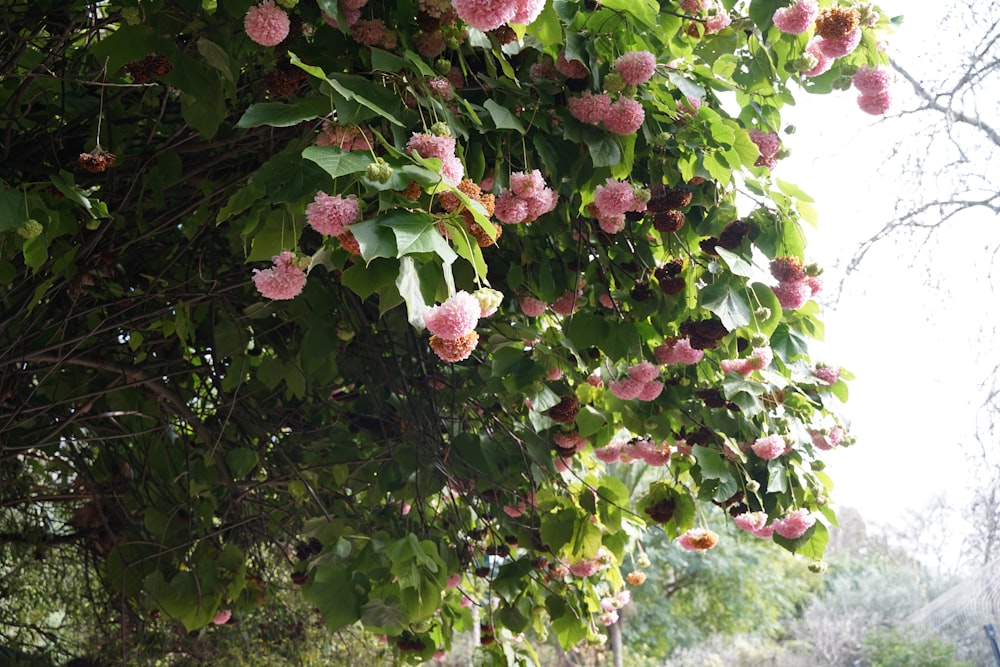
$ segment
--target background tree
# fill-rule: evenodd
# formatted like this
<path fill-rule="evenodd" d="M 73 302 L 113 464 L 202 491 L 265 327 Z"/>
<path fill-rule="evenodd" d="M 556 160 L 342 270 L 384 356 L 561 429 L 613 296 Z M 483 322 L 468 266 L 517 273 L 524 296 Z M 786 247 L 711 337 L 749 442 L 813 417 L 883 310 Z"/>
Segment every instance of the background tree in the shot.
<path fill-rule="evenodd" d="M 8 3 L 0 97 L 4 174 L 0 198 L 0 446 L 0 521 L 4 564 L 71 543 L 114 603 L 120 654 L 128 655 L 157 615 L 196 633 L 226 614 L 246 620 L 292 581 L 332 631 L 363 624 L 412 662 L 449 647 L 453 633 L 480 625 L 480 662 L 518 664 L 533 659 L 522 633 L 553 634 L 565 648 L 602 638 L 602 600 L 628 590 L 622 569 L 647 523 L 691 549 L 708 549 L 716 541 L 696 509 L 712 502 L 790 551 L 820 559 L 833 518 L 820 453 L 846 441 L 838 412 L 848 392 L 840 369 L 815 365 L 808 342 L 823 335 L 799 219 L 814 217 L 807 194 L 770 173 L 781 158 L 780 115 L 797 85 L 821 94 L 858 69 L 886 63 L 876 44 L 889 22 L 872 11 L 837 6 L 791 30 L 780 2 L 723 3 L 587 2 L 439 2 L 124 1 Z M 659 469 L 661 477 L 636 497 L 604 467 L 615 458 Z M 737 208 L 737 192 L 749 193 L 751 205 Z"/>

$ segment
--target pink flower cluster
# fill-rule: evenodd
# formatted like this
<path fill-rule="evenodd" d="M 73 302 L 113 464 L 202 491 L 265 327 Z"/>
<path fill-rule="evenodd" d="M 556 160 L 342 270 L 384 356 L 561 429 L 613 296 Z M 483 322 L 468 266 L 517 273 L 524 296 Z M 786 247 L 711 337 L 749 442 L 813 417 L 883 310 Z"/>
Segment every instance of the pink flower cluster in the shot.
<path fill-rule="evenodd" d="M 457 14 L 465 23 L 484 32 L 496 29 L 508 22 L 523 24 L 529 24 L 537 18 L 544 6 L 544 0 L 452 0 L 452 4 Z"/>
<path fill-rule="evenodd" d="M 837 425 L 830 429 L 809 429 L 812 444 L 819 449 L 827 451 L 841 444 L 845 435 L 845 431 L 841 426 Z"/>
<path fill-rule="evenodd" d="M 778 257 L 771 261 L 771 273 L 779 281 L 772 289 L 782 307 L 786 309 L 794 310 L 801 307 L 813 296 L 819 293 L 822 287 L 822 282 L 819 276 L 811 276 L 803 269 L 800 261 L 793 257 Z"/>
<path fill-rule="evenodd" d="M 280 43 L 288 36 L 290 29 L 290 20 L 288 16 L 281 8 L 276 6 L 274 0 L 264 0 L 260 4 L 250 7 L 244 18 L 244 29 L 251 40 L 263 46 L 274 46 Z"/>
<path fill-rule="evenodd" d="M 773 522 L 772 526 L 775 533 L 787 539 L 797 539 L 806 533 L 816 523 L 816 518 L 809 513 L 807 509 L 798 509 Z"/>
<path fill-rule="evenodd" d="M 346 231 L 348 226 L 361 220 L 361 210 L 360 205 L 355 196 L 351 195 L 345 198 L 340 195 L 331 196 L 321 191 L 314 196 L 314 201 L 306 207 L 306 218 L 311 227 L 322 234 L 329 236 L 340 236 Z"/>
<path fill-rule="evenodd" d="M 518 297 L 518 302 L 521 309 L 524 314 L 530 317 L 536 317 L 544 313 L 548 306 L 545 302 L 533 297 L 524 295 Z"/>
<path fill-rule="evenodd" d="M 770 347 L 759 347 L 752 350 L 751 355 L 747 357 L 721 361 L 721 368 L 724 373 L 736 372 L 744 376 L 749 376 L 752 372 L 762 370 L 769 366 L 773 358 L 773 353 Z"/>
<path fill-rule="evenodd" d="M 454 186 L 458 186 L 464 175 L 464 167 L 461 161 L 455 154 L 455 137 L 423 133 L 413 133 L 407 144 L 407 148 L 410 153 L 416 153 L 425 158 L 438 158 L 442 161 L 441 174 L 444 181 Z"/>
<path fill-rule="evenodd" d="M 482 310 L 479 300 L 475 296 L 464 291 L 460 291 L 450 297 L 440 305 L 426 308 L 423 314 L 425 324 L 430 333 L 445 340 L 455 340 L 463 337 L 472 332 L 478 323 Z"/>
<path fill-rule="evenodd" d="M 665 365 L 674 364 L 681 364 L 690 365 L 696 363 L 702 359 L 705 351 L 692 348 L 689 338 L 680 338 L 682 339 L 666 340 L 654 349 L 654 355 L 658 362 Z"/>
<path fill-rule="evenodd" d="M 677 543 L 684 549 L 688 551 L 706 551 L 716 546 L 719 538 L 715 532 L 705 528 L 692 528 L 687 531 L 678 538 Z"/>
<path fill-rule="evenodd" d="M 627 441 L 622 438 L 617 438 L 611 441 L 608 445 L 594 450 L 594 457 L 605 463 L 612 463 L 620 461 L 626 463 L 640 460 L 651 466 L 658 467 L 666 465 L 672 456 L 669 443 L 665 441 L 657 444 L 650 438 L 645 438 L 634 438 Z"/>
<path fill-rule="evenodd" d="M 819 8 L 816 0 L 797 0 L 793 4 L 776 10 L 773 16 L 773 24 L 781 31 L 788 34 L 800 34 L 807 31 L 819 14 Z"/>
<path fill-rule="evenodd" d="M 758 147 L 760 154 L 754 166 L 764 166 L 771 170 L 776 166 L 777 160 L 777 153 L 779 152 L 781 144 L 780 140 L 776 134 L 772 132 L 764 132 L 757 129 L 751 129 L 748 133 L 750 138 Z"/>
<path fill-rule="evenodd" d="M 614 134 L 622 136 L 634 133 L 641 127 L 645 119 L 645 113 L 641 104 L 634 99 L 622 97 L 612 102 L 609 96 L 603 93 L 595 95 L 588 90 L 579 97 L 569 98 L 568 107 L 571 114 L 580 121 L 594 125 L 602 123 L 606 129 Z"/>
<path fill-rule="evenodd" d="M 595 215 L 602 230 L 608 233 L 616 233 L 624 229 L 626 212 L 642 212 L 646 210 L 646 201 L 640 198 L 631 184 L 608 178 L 605 184 L 596 187 L 593 205 Z"/>
<path fill-rule="evenodd" d="M 825 54 L 820 45 L 821 39 L 816 37 L 808 43 L 806 49 L 806 54 L 816 61 L 810 69 L 802 72 L 802 75 L 806 77 L 816 77 L 830 70 L 835 60 L 836 59 Z"/>
<path fill-rule="evenodd" d="M 623 81 L 629 85 L 639 85 L 649 80 L 655 72 L 656 66 L 656 60 L 654 55 L 647 51 L 632 51 L 623 54 L 616 59 L 612 68 L 621 76 Z"/>
<path fill-rule="evenodd" d="M 790 447 L 784 438 L 779 435 L 771 435 L 766 437 L 758 438 L 751 446 L 752 451 L 759 457 L 765 460 L 772 460 L 778 458 L 788 451 Z"/>
<path fill-rule="evenodd" d="M 317 146 L 331 146 L 339 148 L 344 152 L 369 150 L 374 146 L 372 134 L 370 130 L 356 126 L 350 126 L 346 127 L 327 123 L 317 137 L 315 142 Z"/>
<path fill-rule="evenodd" d="M 767 526 L 768 516 L 765 512 L 760 511 L 756 512 L 745 512 L 735 516 L 734 521 L 739 528 L 761 539 L 770 539 L 773 534 L 773 526 Z"/>
<path fill-rule="evenodd" d="M 552 302 L 550 307 L 555 314 L 566 316 L 572 315 L 584 303 L 583 290 L 584 283 L 581 281 L 576 290 L 569 290 Z"/>
<path fill-rule="evenodd" d="M 857 102 L 860 108 L 867 113 L 874 115 L 884 115 L 890 107 L 892 100 L 889 88 L 892 82 L 892 77 L 887 68 L 881 67 L 871 68 L 864 64 L 852 77 L 853 86 L 860 92 Z"/>
<path fill-rule="evenodd" d="M 815 40 L 818 51 L 828 58 L 834 59 L 843 57 L 853 52 L 861 42 L 862 36 L 862 32 L 860 27 L 855 27 L 852 31 L 841 37 L 830 39 L 819 37 Z"/>
<path fill-rule="evenodd" d="M 832 385 L 839 381 L 841 372 L 841 368 L 819 364 L 812 372 L 812 375 L 818 379 L 822 383 L 826 385 Z"/>
<path fill-rule="evenodd" d="M 272 258 L 273 264 L 272 268 L 262 270 L 254 269 L 252 278 L 255 286 L 261 295 L 274 300 L 289 300 L 300 294 L 306 282 L 306 272 L 297 265 L 294 255 L 289 251 L 283 251 L 278 255 Z"/>
<path fill-rule="evenodd" d="M 659 369 L 648 361 L 643 360 L 640 364 L 633 365 L 628 370 L 628 376 L 619 380 L 610 382 L 609 388 L 614 395 L 622 400 L 638 399 L 644 401 L 651 401 L 659 396 L 663 388 L 663 382 L 655 379 L 659 373 Z"/>
<path fill-rule="evenodd" d="M 396 32 L 387 28 L 382 19 L 364 20 L 349 21 L 351 36 L 358 42 L 363 45 L 388 49 L 394 49 L 397 44 L 398 37 Z"/>
<path fill-rule="evenodd" d="M 559 450 L 571 455 L 581 452 L 589 442 L 586 438 L 581 436 L 575 431 L 569 432 L 558 432 L 553 436 L 553 440 Z"/>
<path fill-rule="evenodd" d="M 339 0 L 338 4 L 342 14 L 344 15 L 346 25 L 348 28 L 352 27 L 360 20 L 361 10 L 367 4 L 368 0 Z M 323 17 L 326 22 L 335 28 L 340 29 L 336 21 L 324 13 Z"/>
<path fill-rule="evenodd" d="M 586 78 L 590 72 L 580 60 L 567 60 L 564 51 L 559 53 L 555 62 L 555 67 L 561 74 L 567 78 L 579 79 Z"/>
<path fill-rule="evenodd" d="M 553 211 L 558 202 L 558 194 L 547 186 L 538 169 L 528 172 L 518 172 L 510 175 L 510 190 L 503 190 L 496 199 L 494 215 L 498 220 L 508 224 L 530 223 L 546 213 Z"/>

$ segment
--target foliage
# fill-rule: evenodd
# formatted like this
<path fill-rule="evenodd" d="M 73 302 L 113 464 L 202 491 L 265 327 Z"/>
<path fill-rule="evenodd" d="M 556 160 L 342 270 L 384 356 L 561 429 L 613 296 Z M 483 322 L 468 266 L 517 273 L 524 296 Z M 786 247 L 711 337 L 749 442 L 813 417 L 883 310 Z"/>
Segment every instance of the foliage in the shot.
<path fill-rule="evenodd" d="M 862 46 L 820 77 L 803 79 L 795 65 L 809 37 L 781 34 L 770 23 L 780 1 L 725 2 L 726 27 L 709 15 L 689 16 L 672 3 L 554 0 L 528 25 L 486 33 L 446 23 L 439 55 L 419 56 L 434 21 L 423 3 L 370 1 L 366 36 L 337 3 L 286 0 L 292 32 L 274 48 L 252 42 L 243 29 L 248 0 L 57 1 L 8 4 L 0 97 L 5 175 L 0 192 L 1 531 L 15 541 L 36 546 L 74 541 L 86 547 L 110 596 L 144 619 L 158 614 L 198 632 L 223 608 L 245 615 L 274 597 L 276 552 L 331 631 L 359 623 L 389 639 L 405 659 L 424 660 L 474 623 L 466 604 L 481 606 L 484 664 L 525 664 L 534 658 L 522 632 L 553 633 L 564 647 L 599 637 L 599 599 L 624 587 L 620 569 L 655 510 L 671 538 L 694 526 L 700 504 L 766 512 L 772 521 L 799 508 L 823 517 L 801 537 L 773 541 L 810 558 L 821 558 L 833 513 L 825 506 L 830 488 L 811 430 L 836 428 L 847 386 L 814 376 L 808 340 L 823 337 L 816 303 L 782 309 L 767 262 L 804 263 L 800 219 L 813 219 L 808 196 L 771 173 L 749 131 L 777 131 L 793 85 L 828 93 L 861 64 L 885 60 L 875 45 L 886 19 L 864 28 Z M 488 285 L 503 293 L 500 311 L 479 321 L 470 359 L 442 364 L 422 331 L 427 306 Z M 673 457 L 646 494 L 634 498 L 593 454 L 619 436 L 666 444 Z M 520 173 L 536 170 L 556 195 L 555 207 L 531 223 L 499 225 L 491 199 L 453 186 L 457 167 L 501 199 Z M 581 90 L 612 88 L 644 109 L 639 131 L 618 134 L 578 120 L 566 108 Z M 653 401 L 620 397 L 611 384 L 684 335 L 705 351 L 695 365 L 654 366 L 664 385 Z M 318 234 L 306 211 L 319 192 L 356 198 L 364 217 L 337 238 Z M 261 267 L 284 251 L 288 273 L 309 267 L 303 292 L 294 299 L 269 300 L 256 293 L 249 264 Z M 594 223 L 594 198 L 617 179 L 635 188 L 621 232 Z M 614 84 L 609 65 L 627 51 L 656 53 L 657 73 L 638 87 Z M 414 133 L 452 136 L 458 154 L 427 158 L 406 149 Z M 337 129 L 370 138 L 368 151 L 316 144 Z M 766 461 L 748 446 L 769 434 L 784 437 L 790 451 Z M 681 210 L 684 225 L 670 233 L 654 228 L 656 207 Z M 561 54 L 589 72 L 584 79 L 548 73 Z M 515 305 L 520 295 L 553 305 L 539 316 L 527 316 Z M 721 362 L 763 360 L 745 375 Z M 591 576 L 570 575 L 566 565 L 598 568 Z"/>
<path fill-rule="evenodd" d="M 643 541 L 643 546 L 652 564 L 647 570 L 649 577 L 643 585 L 633 589 L 635 613 L 626 619 L 623 632 L 629 655 L 637 654 L 663 660 L 680 648 L 702 644 L 712 637 L 743 635 L 776 639 L 787 635 L 789 626 L 820 593 L 822 579 L 808 569 L 807 563 L 788 554 L 774 553 L 767 544 L 749 535 L 731 529 L 716 549 L 706 553 L 692 553 L 679 551 L 662 538 Z M 713 517 L 712 526 L 721 530 L 722 517 Z"/>
<path fill-rule="evenodd" d="M 906 665 L 914 667 L 971 667 L 972 663 L 957 660 L 955 653 L 955 646 L 951 643 L 932 636 L 918 635 L 895 629 L 877 629 L 869 632 L 865 641 L 867 664 L 873 667 L 889 667 L 899 665 Z"/>

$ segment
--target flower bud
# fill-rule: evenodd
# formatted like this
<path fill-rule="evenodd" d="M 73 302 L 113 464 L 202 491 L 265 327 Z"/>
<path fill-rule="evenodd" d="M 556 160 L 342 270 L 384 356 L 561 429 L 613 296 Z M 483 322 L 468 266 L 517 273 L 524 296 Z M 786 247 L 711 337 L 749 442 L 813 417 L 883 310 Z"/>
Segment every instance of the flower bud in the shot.
<path fill-rule="evenodd" d="M 37 237 L 44 231 L 42 226 L 36 219 L 28 219 L 17 228 L 17 233 L 24 238 L 29 240 Z"/>
<path fill-rule="evenodd" d="M 442 75 L 446 75 L 450 72 L 452 64 L 450 60 L 443 58 L 441 58 L 436 60 L 434 64 L 434 68 L 437 73 Z"/>
<path fill-rule="evenodd" d="M 828 566 L 824 561 L 815 561 L 810 563 L 808 567 L 811 572 L 816 573 L 822 573 L 827 570 Z"/>
<path fill-rule="evenodd" d="M 754 317 L 759 320 L 768 320 L 772 313 L 771 309 L 764 306 L 760 306 L 753 311 Z"/>
<path fill-rule="evenodd" d="M 442 121 L 440 121 L 433 124 L 430 128 L 431 133 L 437 136 L 451 136 L 451 130 L 449 125 Z"/>
<path fill-rule="evenodd" d="M 471 293 L 479 302 L 481 309 L 481 317 L 488 317 L 492 315 L 496 312 L 503 300 L 503 294 L 495 289 L 487 288 L 482 288 Z"/>
<path fill-rule="evenodd" d="M 381 158 L 377 158 L 375 162 L 369 165 L 366 169 L 366 176 L 369 180 L 384 184 L 388 182 L 391 178 L 393 173 L 392 167 Z"/>
<path fill-rule="evenodd" d="M 754 493 L 758 492 L 760 488 L 760 483 L 755 480 L 751 480 L 747 483 L 746 487 L 749 492 Z"/>
<path fill-rule="evenodd" d="M 770 340 L 767 336 L 759 332 L 752 335 L 750 342 L 752 348 L 761 348 L 766 347 L 770 344 Z"/>
<path fill-rule="evenodd" d="M 627 85 L 621 75 L 617 72 L 609 72 L 604 78 L 604 88 L 605 92 L 612 95 L 620 93 L 624 91 Z"/>
<path fill-rule="evenodd" d="M 807 52 L 795 59 L 792 64 L 795 71 L 800 72 L 808 72 L 814 69 L 819 64 L 819 59 L 811 53 Z"/>

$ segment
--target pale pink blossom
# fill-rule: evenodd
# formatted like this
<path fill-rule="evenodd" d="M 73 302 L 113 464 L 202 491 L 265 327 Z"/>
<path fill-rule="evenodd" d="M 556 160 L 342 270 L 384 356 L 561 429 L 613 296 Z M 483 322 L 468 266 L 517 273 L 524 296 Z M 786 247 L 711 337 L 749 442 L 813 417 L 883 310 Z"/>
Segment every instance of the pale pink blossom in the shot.
<path fill-rule="evenodd" d="M 594 94 L 590 91 L 585 91 L 582 95 L 569 97 L 567 104 L 569 112 L 573 117 L 582 122 L 595 125 L 605 120 L 611 112 L 611 98 L 605 94 Z"/>
<path fill-rule="evenodd" d="M 289 251 L 284 251 L 272 258 L 273 264 L 272 268 L 262 270 L 254 268 L 252 278 L 256 288 L 263 296 L 275 300 L 285 300 L 295 298 L 302 290 L 306 282 L 306 272 L 296 264 L 293 254 Z"/>
<path fill-rule="evenodd" d="M 600 617 L 600 620 L 603 625 L 608 626 L 614 625 L 619 619 L 619 612 L 614 610 L 604 612 Z"/>
<path fill-rule="evenodd" d="M 525 25 L 528 25 L 535 21 L 544 8 L 545 0 L 516 0 L 516 12 L 509 22 Z"/>
<path fill-rule="evenodd" d="M 567 316 L 575 312 L 584 302 L 581 291 L 568 291 L 553 301 L 550 307 L 557 314 Z"/>
<path fill-rule="evenodd" d="M 806 533 L 816 523 L 816 518 L 810 514 L 808 510 L 804 509 L 798 509 L 777 520 L 773 524 L 774 532 L 787 539 L 797 539 Z"/>
<path fill-rule="evenodd" d="M 415 152 L 424 158 L 437 158 L 441 159 L 455 155 L 455 138 L 451 136 L 443 136 L 427 133 L 413 133 L 407 144 L 408 151 L 412 153 Z"/>
<path fill-rule="evenodd" d="M 690 365 L 696 363 L 702 359 L 705 351 L 692 348 L 689 338 L 683 338 L 672 341 L 665 341 L 654 349 L 654 355 L 659 363 L 666 365 L 673 364 L 681 364 Z"/>
<path fill-rule="evenodd" d="M 638 204 L 633 187 L 629 183 L 607 178 L 604 185 L 598 185 L 595 190 L 594 203 L 601 216 L 619 214 L 638 209 Z"/>
<path fill-rule="evenodd" d="M 560 52 L 557 57 L 555 64 L 556 69 L 567 78 L 586 78 L 589 72 L 586 66 L 580 61 L 575 59 L 571 60 L 567 60 L 565 56 L 565 52 Z"/>
<path fill-rule="evenodd" d="M 523 313 L 530 317 L 536 317 L 544 313 L 547 308 L 547 304 L 545 302 L 530 296 L 520 296 L 518 299 L 519 305 Z"/>
<path fill-rule="evenodd" d="M 558 432 L 552 438 L 559 449 L 567 451 L 572 449 L 574 453 L 578 453 L 584 449 L 588 443 L 587 439 L 581 436 L 575 431 L 571 432 Z"/>
<path fill-rule="evenodd" d="M 464 337 L 475 329 L 481 314 L 481 306 L 477 298 L 465 291 L 459 291 L 440 305 L 426 308 L 423 314 L 425 324 L 428 330 L 432 334 L 446 340 L 454 340 Z"/>
<path fill-rule="evenodd" d="M 244 18 L 244 28 L 251 40 L 263 46 L 274 46 L 280 43 L 288 36 L 290 29 L 290 21 L 288 16 L 280 7 L 276 6 L 273 0 L 264 0 L 260 4 L 250 7 Z"/>
<path fill-rule="evenodd" d="M 670 461 L 671 453 L 668 443 L 664 441 L 658 445 L 651 446 L 644 451 L 642 458 L 648 465 L 656 467 L 665 465 Z"/>
<path fill-rule="evenodd" d="M 872 94 L 863 94 L 858 96 L 857 102 L 860 109 L 865 112 L 872 115 L 884 115 L 890 109 L 892 102 L 891 93 L 887 90 Z"/>
<path fill-rule="evenodd" d="M 616 462 L 621 459 L 622 451 L 622 444 L 613 441 L 606 446 L 601 448 L 594 449 L 594 456 L 599 460 L 608 464 Z"/>
<path fill-rule="evenodd" d="M 831 39 L 820 38 L 818 41 L 818 49 L 825 55 L 830 58 L 840 58 L 853 52 L 861 42 L 862 32 L 860 27 L 856 27 L 853 31 L 842 37 Z"/>
<path fill-rule="evenodd" d="M 518 224 L 524 222 L 528 214 L 528 207 L 527 202 L 510 191 L 504 190 L 496 199 L 495 203 L 494 216 L 503 223 L 510 224 Z"/>
<path fill-rule="evenodd" d="M 772 132 L 767 132 L 756 129 L 751 129 L 748 133 L 751 141 L 757 145 L 760 153 L 760 157 L 766 159 L 774 157 L 780 149 L 780 140 L 776 134 Z"/>
<path fill-rule="evenodd" d="M 684 11 L 690 14 L 696 14 L 707 8 L 709 0 L 681 0 L 681 6 Z"/>
<path fill-rule="evenodd" d="M 314 201 L 306 207 L 306 217 L 309 225 L 322 234 L 329 236 L 339 236 L 344 233 L 347 227 L 361 219 L 361 208 L 357 199 L 353 194 L 346 197 L 339 195 L 332 196 L 320 191 L 314 196 Z"/>
<path fill-rule="evenodd" d="M 884 67 L 878 66 L 874 68 L 867 65 L 862 65 L 852 77 L 853 86 L 861 93 L 867 95 L 871 95 L 880 93 L 889 89 L 892 82 L 892 74 L 890 70 Z"/>
<path fill-rule="evenodd" d="M 227 623 L 232 616 L 232 611 L 229 609 L 221 609 L 216 612 L 213 618 L 212 623 L 215 625 L 223 625 Z"/>
<path fill-rule="evenodd" d="M 784 454 L 789 448 L 787 443 L 783 437 L 777 434 L 759 438 L 751 445 L 752 451 L 758 456 L 765 460 L 772 460 L 777 458 Z"/>
<path fill-rule="evenodd" d="M 821 38 L 815 38 L 809 42 L 806 48 L 806 52 L 816 58 L 816 65 L 809 70 L 803 72 L 802 75 L 809 78 L 818 76 L 830 70 L 836 58 L 828 56 L 821 50 L 820 44 Z"/>
<path fill-rule="evenodd" d="M 756 536 L 763 539 L 769 539 L 773 531 L 772 527 L 767 525 L 768 516 L 765 512 L 759 511 L 757 512 L 745 512 L 735 516 L 734 521 L 739 528 Z"/>
<path fill-rule="evenodd" d="M 729 26 L 731 23 L 731 19 L 729 15 L 723 11 L 722 11 L 708 18 L 705 22 L 705 30 L 706 34 L 718 32 Z"/>
<path fill-rule="evenodd" d="M 812 295 L 811 289 L 807 281 L 788 281 L 780 283 L 772 288 L 779 302 L 784 309 L 795 310 L 803 306 L 809 299 Z"/>
<path fill-rule="evenodd" d="M 635 380 L 639 382 L 646 383 L 656 378 L 659 374 L 659 368 L 651 363 L 647 359 L 628 368 L 628 375 Z"/>
<path fill-rule="evenodd" d="M 614 395 L 622 400 L 631 400 L 637 398 L 642 391 L 644 383 L 638 381 L 630 377 L 626 377 L 620 380 L 610 382 L 609 388 Z"/>
<path fill-rule="evenodd" d="M 659 397 L 664 387 L 664 382 L 657 380 L 652 380 L 643 384 L 637 397 L 638 400 L 643 401 L 652 401 Z"/>
<path fill-rule="evenodd" d="M 633 134 L 641 127 L 645 119 L 645 113 L 641 104 L 636 100 L 629 98 L 620 98 L 611 104 L 609 112 L 603 121 L 605 127 L 614 134 L 622 136 Z"/>
<path fill-rule="evenodd" d="M 472 27 L 485 32 L 495 29 L 512 20 L 517 13 L 519 3 L 515 0 L 452 0 L 452 5 L 460 19 Z"/>
<path fill-rule="evenodd" d="M 557 367 L 551 367 L 548 371 L 546 375 L 546 380 L 551 381 L 557 381 L 561 379 L 564 375 L 563 370 Z"/>
<path fill-rule="evenodd" d="M 600 569 L 598 559 L 586 559 L 586 558 L 569 565 L 569 571 L 576 576 L 582 578 L 588 577 L 596 573 Z"/>
<path fill-rule="evenodd" d="M 826 385 L 832 385 L 839 381 L 841 372 L 840 368 L 823 365 L 819 365 L 812 371 L 812 375 Z"/>
<path fill-rule="evenodd" d="M 614 70 L 620 75 L 627 85 L 639 85 L 649 80 L 655 72 L 656 64 L 656 57 L 648 51 L 631 51 L 618 56 L 613 65 Z"/>
<path fill-rule="evenodd" d="M 800 34 L 808 30 L 819 14 L 819 8 L 816 0 L 798 0 L 791 5 L 777 9 L 773 16 L 773 24 L 781 31 L 788 34 Z"/>

